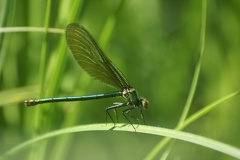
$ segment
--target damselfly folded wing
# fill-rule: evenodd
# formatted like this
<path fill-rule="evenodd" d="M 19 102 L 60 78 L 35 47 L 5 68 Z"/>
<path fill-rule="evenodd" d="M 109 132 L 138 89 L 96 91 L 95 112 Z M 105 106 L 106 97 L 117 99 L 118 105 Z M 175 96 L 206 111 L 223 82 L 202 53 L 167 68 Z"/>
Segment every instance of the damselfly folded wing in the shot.
<path fill-rule="evenodd" d="M 67 42 L 69 47 L 72 52 L 73 55 L 80 66 L 89 74 L 93 77 L 102 82 L 108 85 L 122 89 L 130 86 L 128 81 L 126 79 L 122 73 L 113 63 L 110 59 L 108 59 L 102 50 L 98 45 L 97 43 L 88 31 L 82 26 L 78 24 L 74 23 L 67 25 L 66 34 Z"/>

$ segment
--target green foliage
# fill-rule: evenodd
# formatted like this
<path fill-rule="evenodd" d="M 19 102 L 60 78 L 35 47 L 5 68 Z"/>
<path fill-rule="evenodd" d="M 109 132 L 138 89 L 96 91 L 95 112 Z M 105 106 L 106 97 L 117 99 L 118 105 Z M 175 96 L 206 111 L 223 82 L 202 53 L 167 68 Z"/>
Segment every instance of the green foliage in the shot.
<path fill-rule="evenodd" d="M 105 0 L 101 1 L 62 0 L 58 1 L 17 1 L 1 0 L 0 5 L 0 127 L 0 154 L 4 154 L 13 148 L 30 141 L 35 140 L 46 134 L 53 134 L 55 130 L 86 124 L 105 123 L 105 108 L 122 99 L 112 99 L 84 102 L 50 104 L 26 108 L 23 104 L 24 100 L 33 98 L 66 96 L 110 92 L 115 90 L 107 87 L 94 80 L 80 68 L 70 53 L 64 34 L 64 30 L 69 23 L 74 22 L 80 23 L 88 29 L 98 42 L 107 55 L 118 67 L 128 79 L 131 85 L 138 90 L 139 94 L 150 100 L 149 109 L 144 111 L 145 118 L 148 125 L 142 133 L 154 133 L 155 126 L 160 126 L 164 128 L 173 128 L 194 134 L 193 143 L 199 141 L 196 135 L 210 138 L 216 141 L 223 142 L 231 146 L 240 147 L 240 141 L 238 135 L 240 128 L 239 123 L 239 82 L 240 78 L 239 65 L 239 50 L 240 38 L 239 27 L 240 3 L 236 1 L 209 1 L 206 6 L 205 1 L 160 1 L 156 0 L 148 1 L 138 0 L 124 1 L 120 0 L 114 1 Z M 99 132 L 91 130 L 91 126 L 88 131 L 51 138 L 46 141 L 38 141 L 9 157 L 11 159 L 73 159 L 135 159 L 168 157 L 168 159 L 235 159 L 228 153 L 215 152 L 217 147 L 222 147 L 220 143 L 215 148 L 208 144 L 204 147 L 183 141 L 175 141 L 159 136 L 126 132 L 110 131 Z M 121 115 L 121 111 L 118 111 L 120 122 L 127 123 Z M 179 132 L 171 130 L 167 135 L 173 132 L 180 136 Z M 72 133 L 66 129 L 64 133 Z M 156 133 L 161 133 L 161 127 Z M 128 131 L 128 127 L 122 129 Z M 102 127 L 104 131 L 107 127 Z"/>

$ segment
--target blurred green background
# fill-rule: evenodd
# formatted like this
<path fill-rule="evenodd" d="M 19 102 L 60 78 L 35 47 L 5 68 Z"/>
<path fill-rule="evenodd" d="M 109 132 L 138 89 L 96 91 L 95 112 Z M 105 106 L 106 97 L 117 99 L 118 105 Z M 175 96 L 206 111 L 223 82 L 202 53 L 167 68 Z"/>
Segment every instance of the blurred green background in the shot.
<path fill-rule="evenodd" d="M 75 0 L 53 0 L 48 14 L 46 9 L 47 1 L 39 0 L 32 1 L 16 0 L 0 0 L 0 27 L 44 27 L 46 13 L 49 17 L 49 28 L 65 29 L 68 23 L 77 22 L 85 26 L 93 35 L 108 56 L 119 68 L 138 91 L 140 95 L 147 98 L 150 102 L 148 110 L 143 110 L 147 125 L 173 128 L 177 125 L 187 98 L 200 48 L 200 33 L 202 6 L 202 1 L 153 0 L 149 1 L 139 0 L 117 1 L 105 0 L 100 1 L 96 0 L 85 1 Z M 122 99 L 117 98 L 92 101 L 43 105 L 30 108 L 25 108 L 22 102 L 26 99 L 54 96 L 84 95 L 116 91 L 94 80 L 79 67 L 66 45 L 64 34 L 48 33 L 47 37 L 43 32 L 11 32 L 0 34 L 0 154 L 13 147 L 40 134 L 54 130 L 78 125 L 96 123 L 105 123 L 105 108 Z M 210 103 L 240 88 L 240 53 L 240 1 L 236 0 L 208 0 L 206 35 L 205 47 L 199 81 L 191 109 L 190 115 Z M 110 132 L 90 132 L 70 134 L 50 139 L 48 143 L 40 142 L 39 144 L 45 145 L 45 150 L 39 151 L 30 147 L 14 155 L 12 159 L 73 159 L 143 159 L 163 137 L 136 133 Z M 208 137 L 231 145 L 240 148 L 239 126 L 240 113 L 239 96 L 224 103 L 189 126 L 184 131 Z M 184 142 L 176 141 L 169 156 L 169 159 L 231 159 L 231 157 L 209 149 Z M 40 57 L 46 43 L 46 68 L 41 72 L 40 67 L 44 65 Z M 119 111 L 120 122 L 127 123 L 122 117 Z M 160 152 L 156 158 L 160 158 L 163 152 Z"/>

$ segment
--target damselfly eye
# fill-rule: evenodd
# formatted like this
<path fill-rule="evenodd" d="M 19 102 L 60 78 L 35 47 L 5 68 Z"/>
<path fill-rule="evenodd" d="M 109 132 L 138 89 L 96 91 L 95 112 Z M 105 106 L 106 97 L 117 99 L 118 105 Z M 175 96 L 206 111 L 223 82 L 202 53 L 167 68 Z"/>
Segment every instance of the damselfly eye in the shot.
<path fill-rule="evenodd" d="M 141 101 L 141 103 L 144 109 L 147 109 L 148 107 L 149 101 L 145 98 L 144 97 Z"/>

